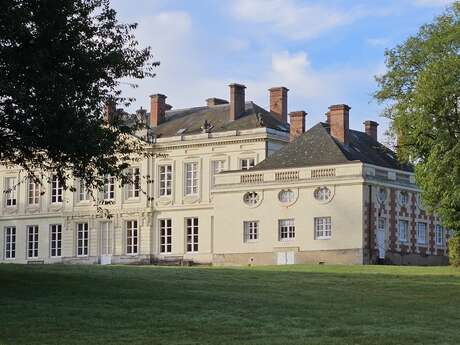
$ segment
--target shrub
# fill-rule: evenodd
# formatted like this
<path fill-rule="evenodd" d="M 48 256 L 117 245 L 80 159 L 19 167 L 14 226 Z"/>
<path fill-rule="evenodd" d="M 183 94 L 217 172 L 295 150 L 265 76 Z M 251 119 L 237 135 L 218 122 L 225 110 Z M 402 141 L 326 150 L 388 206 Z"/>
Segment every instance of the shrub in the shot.
<path fill-rule="evenodd" d="M 460 267 L 460 234 L 458 231 L 449 241 L 449 258 L 450 264 L 456 267 Z"/>

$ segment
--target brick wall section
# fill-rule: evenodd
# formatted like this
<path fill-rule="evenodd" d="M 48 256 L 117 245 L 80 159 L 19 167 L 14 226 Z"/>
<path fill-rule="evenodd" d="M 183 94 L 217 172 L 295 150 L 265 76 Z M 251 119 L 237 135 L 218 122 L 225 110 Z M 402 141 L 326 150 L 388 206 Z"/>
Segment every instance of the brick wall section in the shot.
<path fill-rule="evenodd" d="M 428 226 L 429 230 L 429 248 L 430 254 L 434 255 L 435 253 L 435 232 L 434 217 L 432 216 L 430 216 L 430 221 Z"/>
<path fill-rule="evenodd" d="M 396 251 L 397 233 L 396 212 L 396 193 L 395 189 L 391 188 L 390 190 L 389 197 L 389 247 L 390 251 Z"/>
<path fill-rule="evenodd" d="M 409 203 L 409 207 L 411 211 L 409 225 L 410 223 L 410 252 L 412 253 L 416 253 L 417 251 L 416 229 L 416 216 L 415 211 L 417 207 L 416 204 L 416 199 L 415 194 L 411 193 L 410 195 L 411 195 Z"/>

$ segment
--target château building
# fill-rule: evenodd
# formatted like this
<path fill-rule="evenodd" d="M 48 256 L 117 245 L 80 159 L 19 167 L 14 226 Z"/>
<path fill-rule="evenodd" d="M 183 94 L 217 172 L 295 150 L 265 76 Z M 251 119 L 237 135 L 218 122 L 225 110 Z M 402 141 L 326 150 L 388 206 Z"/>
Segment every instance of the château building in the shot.
<path fill-rule="evenodd" d="M 206 99 L 206 106 L 175 110 L 166 103 L 166 96 L 157 94 L 150 97 L 150 112 L 138 112 L 147 122 L 149 129 L 144 148 L 153 154 L 134 163 L 129 170 L 134 182 L 121 186 L 113 177 L 108 177 L 104 189 L 96 193 L 98 199 L 108 202 L 107 208 L 112 216 L 106 219 L 97 210 L 84 184 L 77 179 L 70 181 L 76 192 L 63 189 L 56 177 L 50 176 L 50 184 L 37 184 L 19 169 L 0 167 L 0 189 L 4 191 L 0 211 L 0 238 L 0 262 L 32 263 L 140 263 L 173 262 L 205 263 L 219 265 L 249 265 L 307 263 L 341 263 L 364 264 L 379 262 L 399 264 L 446 264 L 449 232 L 441 226 L 439 217 L 424 210 L 411 166 L 398 163 L 395 153 L 377 141 L 377 122 L 366 120 L 364 132 L 349 129 L 349 107 L 343 104 L 330 106 L 325 121 L 315 125 L 305 132 L 306 112 L 298 111 L 287 114 L 288 88 L 276 87 L 269 90 L 269 111 L 245 99 L 245 85 L 230 84 L 230 101 L 214 98 Z M 108 107 L 107 118 L 117 111 Z"/>

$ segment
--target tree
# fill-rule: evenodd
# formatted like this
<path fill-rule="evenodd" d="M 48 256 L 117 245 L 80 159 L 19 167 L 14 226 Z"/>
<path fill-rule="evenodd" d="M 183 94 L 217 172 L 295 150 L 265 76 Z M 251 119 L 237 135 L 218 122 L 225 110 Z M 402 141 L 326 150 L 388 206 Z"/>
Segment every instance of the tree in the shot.
<path fill-rule="evenodd" d="M 116 12 L 110 8 L 109 0 L 0 0 L 0 163 L 9 166 L 19 166 L 38 179 L 37 172 L 55 173 L 67 189 L 66 182 L 70 176 L 82 178 L 88 186 L 99 187 L 103 184 L 103 176 L 109 174 L 123 179 L 130 159 L 142 154 L 142 144 L 131 135 L 137 129 L 137 125 L 127 126 L 114 115 L 110 127 L 103 122 L 104 104 L 122 103 L 127 106 L 133 99 L 122 97 L 119 81 L 126 78 L 136 79 L 154 76 L 153 71 L 158 62 L 152 62 L 150 48 L 140 48 L 133 34 L 137 24 L 123 24 L 118 22 Z"/>
<path fill-rule="evenodd" d="M 383 75 L 376 77 L 378 89 L 375 95 L 377 100 L 386 104 L 384 115 L 391 120 L 390 132 L 397 137 L 397 152 L 400 159 L 414 164 L 417 184 L 421 187 L 424 204 L 432 211 L 436 210 L 442 220 L 444 226 L 460 232 L 460 3 L 456 2 L 432 22 L 421 27 L 418 33 L 401 44 L 385 52 L 387 72 Z"/>

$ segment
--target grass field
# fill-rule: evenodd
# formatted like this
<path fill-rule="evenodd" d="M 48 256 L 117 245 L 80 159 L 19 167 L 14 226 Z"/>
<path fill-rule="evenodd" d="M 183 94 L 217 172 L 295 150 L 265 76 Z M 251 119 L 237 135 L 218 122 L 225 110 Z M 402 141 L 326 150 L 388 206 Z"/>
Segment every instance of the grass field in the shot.
<path fill-rule="evenodd" d="M 57 344 L 61 345 L 126 344 L 281 344 L 373 344 L 460 344 L 460 270 L 446 267 L 423 268 L 418 267 L 364 266 L 297 266 L 246 268 L 191 268 L 116 266 L 36 266 L 0 265 L 0 344 Z"/>

